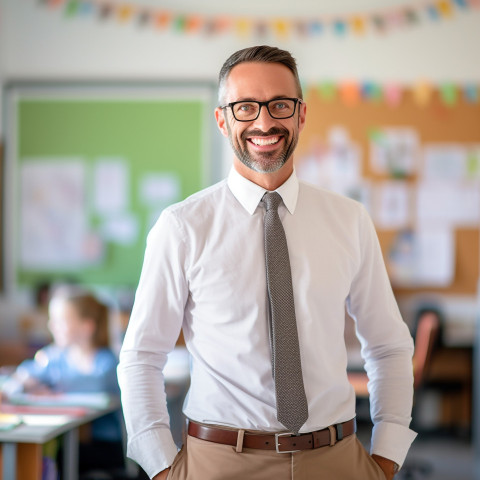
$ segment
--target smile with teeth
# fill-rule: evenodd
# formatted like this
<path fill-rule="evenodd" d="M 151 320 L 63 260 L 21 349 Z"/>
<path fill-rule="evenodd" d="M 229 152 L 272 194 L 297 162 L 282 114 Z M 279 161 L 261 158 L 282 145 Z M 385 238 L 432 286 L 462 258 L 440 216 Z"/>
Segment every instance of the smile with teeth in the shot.
<path fill-rule="evenodd" d="M 279 141 L 281 137 L 279 136 L 275 136 L 273 137 L 253 137 L 249 139 L 252 143 L 258 146 L 262 146 L 273 145 L 279 142 Z"/>

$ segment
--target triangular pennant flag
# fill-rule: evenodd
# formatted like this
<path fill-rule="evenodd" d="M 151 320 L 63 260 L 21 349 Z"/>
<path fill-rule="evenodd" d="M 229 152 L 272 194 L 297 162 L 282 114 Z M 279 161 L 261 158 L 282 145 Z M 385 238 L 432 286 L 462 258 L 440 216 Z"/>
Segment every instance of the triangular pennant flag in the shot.
<path fill-rule="evenodd" d="M 479 101 L 479 88 L 477 85 L 469 84 L 471 85 L 466 85 L 463 90 L 463 93 L 465 101 L 469 103 L 478 103 Z"/>
<path fill-rule="evenodd" d="M 357 16 L 352 18 L 351 23 L 351 28 L 353 32 L 360 35 L 364 33 L 365 33 L 365 19 L 359 16 Z"/>
<path fill-rule="evenodd" d="M 70 17 L 74 16 L 77 12 L 79 8 L 79 1 L 77 0 L 69 0 L 65 8 L 65 16 Z"/>
<path fill-rule="evenodd" d="M 146 25 L 152 20 L 152 16 L 151 12 L 145 9 L 138 12 L 138 24 L 144 26 L 142 25 Z"/>
<path fill-rule="evenodd" d="M 442 0 L 438 1 L 437 6 L 438 10 L 442 16 L 443 17 L 451 17 L 453 13 L 453 11 L 452 4 L 447 0 Z"/>
<path fill-rule="evenodd" d="M 374 26 L 378 31 L 383 32 L 385 29 L 385 20 L 382 16 L 378 15 L 374 15 L 371 19 L 372 22 Z"/>
<path fill-rule="evenodd" d="M 405 12 L 401 11 L 392 11 L 385 17 L 388 22 L 389 27 L 391 27 L 396 28 L 401 27 L 406 23 Z"/>
<path fill-rule="evenodd" d="M 281 38 L 285 38 L 288 37 L 289 31 L 289 24 L 286 20 L 282 19 L 277 19 L 273 21 L 272 26 L 273 30 L 277 36 Z"/>
<path fill-rule="evenodd" d="M 101 20 L 107 20 L 113 12 L 113 6 L 107 3 L 101 6 L 99 10 L 99 16 Z"/>
<path fill-rule="evenodd" d="M 427 12 L 429 17 L 434 20 L 438 20 L 440 16 L 440 14 L 435 5 L 430 5 L 428 6 L 427 7 Z"/>
<path fill-rule="evenodd" d="M 203 20 L 200 16 L 196 15 L 191 15 L 193 16 L 188 16 L 186 19 L 185 30 L 189 33 L 193 33 L 198 32 L 201 28 L 203 24 Z"/>
<path fill-rule="evenodd" d="M 347 24 L 342 20 L 336 20 L 333 25 L 334 31 L 337 35 L 342 36 L 347 32 Z"/>
<path fill-rule="evenodd" d="M 246 19 L 238 19 L 236 22 L 236 31 L 238 35 L 244 37 L 248 35 L 251 29 L 251 23 Z"/>
<path fill-rule="evenodd" d="M 81 1 L 78 8 L 78 13 L 81 15 L 89 15 L 93 13 L 95 9 L 94 10 L 94 5 L 89 1 Z"/>
<path fill-rule="evenodd" d="M 360 90 L 358 84 L 354 82 L 345 82 L 340 85 L 339 89 L 340 97 L 344 104 L 348 106 L 354 106 L 358 104 L 360 100 Z"/>
<path fill-rule="evenodd" d="M 426 106 L 429 102 L 431 98 L 433 91 L 433 87 L 429 82 L 425 81 L 419 81 L 413 88 L 413 96 L 416 103 L 420 106 Z"/>
<path fill-rule="evenodd" d="M 306 37 L 308 34 L 309 28 L 308 23 L 302 20 L 298 20 L 293 22 L 293 26 L 295 33 L 301 37 Z"/>
<path fill-rule="evenodd" d="M 183 15 L 177 15 L 173 20 L 173 28 L 178 32 L 182 32 L 185 30 L 186 24 L 186 17 Z"/>
<path fill-rule="evenodd" d="M 379 85 L 372 82 L 365 82 L 361 87 L 361 97 L 367 100 L 375 100 L 377 101 L 381 99 L 382 95 L 382 91 Z"/>
<path fill-rule="evenodd" d="M 321 98 L 326 101 L 331 101 L 335 99 L 337 92 L 336 86 L 334 82 L 332 82 L 326 81 L 319 84 L 318 90 Z"/>
<path fill-rule="evenodd" d="M 157 13 L 154 18 L 154 22 L 156 27 L 162 29 L 166 29 L 169 25 L 172 19 L 172 17 L 170 13 L 166 11 L 162 11 L 158 13 Z"/>
<path fill-rule="evenodd" d="M 134 7 L 131 5 L 125 4 L 117 8 L 117 17 L 119 21 L 123 23 L 129 21 L 132 16 L 134 12 Z"/>
<path fill-rule="evenodd" d="M 255 32 L 255 34 L 259 37 L 264 37 L 267 35 L 268 31 L 268 25 L 265 21 L 261 20 L 261 21 L 256 22 L 254 26 Z"/>
<path fill-rule="evenodd" d="M 411 24 L 412 25 L 418 23 L 419 20 L 417 11 L 412 8 L 407 8 L 404 13 L 405 13 L 405 19 L 407 24 Z"/>
<path fill-rule="evenodd" d="M 402 100 L 402 96 L 403 92 L 401 87 L 398 84 L 390 83 L 384 86 L 383 90 L 383 94 L 387 104 L 391 106 L 398 106 Z"/>
<path fill-rule="evenodd" d="M 442 100 L 445 105 L 452 106 L 456 104 L 458 99 L 458 93 L 457 89 L 455 85 L 451 83 L 446 83 L 440 86 L 440 96 Z"/>
<path fill-rule="evenodd" d="M 232 25 L 232 19 L 226 16 L 220 16 L 222 17 L 217 17 L 214 22 L 215 28 L 218 33 L 223 33 L 230 29 Z"/>
<path fill-rule="evenodd" d="M 314 35 L 318 35 L 323 33 L 324 28 L 322 23 L 320 21 L 316 20 L 315 20 L 310 23 L 310 29 L 309 27 L 310 32 Z"/>

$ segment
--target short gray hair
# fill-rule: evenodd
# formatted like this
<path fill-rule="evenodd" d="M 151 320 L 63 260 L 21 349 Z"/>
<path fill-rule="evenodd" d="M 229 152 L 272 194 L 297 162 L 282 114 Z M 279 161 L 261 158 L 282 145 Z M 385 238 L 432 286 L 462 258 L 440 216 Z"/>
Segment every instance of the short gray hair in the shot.
<path fill-rule="evenodd" d="M 279 63 L 287 67 L 292 73 L 294 77 L 297 89 L 297 94 L 298 98 L 303 99 L 303 94 L 298 74 L 296 60 L 288 51 L 282 50 L 276 47 L 272 47 L 263 45 L 246 48 L 238 51 L 233 54 L 226 60 L 221 69 L 219 74 L 218 91 L 218 99 L 221 106 L 225 100 L 225 87 L 226 81 L 232 69 L 239 64 L 247 62 L 270 63 Z"/>

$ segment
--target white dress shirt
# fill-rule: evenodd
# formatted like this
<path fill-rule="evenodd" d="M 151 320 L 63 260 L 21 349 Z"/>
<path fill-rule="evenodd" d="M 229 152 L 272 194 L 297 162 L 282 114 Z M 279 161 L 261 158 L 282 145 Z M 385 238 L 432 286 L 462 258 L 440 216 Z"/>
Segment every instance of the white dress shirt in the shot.
<path fill-rule="evenodd" d="M 162 370 L 182 328 L 191 359 L 191 384 L 184 408 L 187 417 L 198 422 L 265 431 L 281 431 L 285 429 L 276 418 L 274 384 L 272 375 L 263 237 L 264 208 L 258 204 L 266 191 L 231 169 L 229 178 L 164 210 L 148 237 L 143 268 L 130 321 L 120 356 L 119 377 L 128 435 L 128 455 L 139 463 L 151 477 L 171 464 L 177 451 L 170 432 Z M 346 375 L 347 355 L 344 339 L 345 307 L 354 318 L 370 380 L 371 410 L 374 426 L 371 451 L 402 464 L 415 434 L 409 429 L 413 392 L 412 356 L 413 342 L 394 299 L 373 225 L 364 208 L 355 201 L 298 181 L 295 172 L 277 191 L 284 200 L 279 209 L 288 244 L 303 374 L 310 416 L 299 432 L 310 432 L 355 417 L 355 395 Z"/>

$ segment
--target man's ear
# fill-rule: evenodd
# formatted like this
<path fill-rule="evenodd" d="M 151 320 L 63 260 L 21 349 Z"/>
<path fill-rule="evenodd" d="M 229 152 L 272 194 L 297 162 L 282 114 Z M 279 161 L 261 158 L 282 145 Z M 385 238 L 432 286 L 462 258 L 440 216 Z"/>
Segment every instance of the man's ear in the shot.
<path fill-rule="evenodd" d="M 225 110 L 220 108 L 221 107 L 217 107 L 215 110 L 215 117 L 217 124 L 218 127 L 221 133 L 226 137 L 228 137 L 228 130 L 226 125 Z"/>
<path fill-rule="evenodd" d="M 300 133 L 303 129 L 305 125 L 306 121 L 306 117 L 307 105 L 302 100 L 302 102 L 299 106 L 299 131 Z"/>

